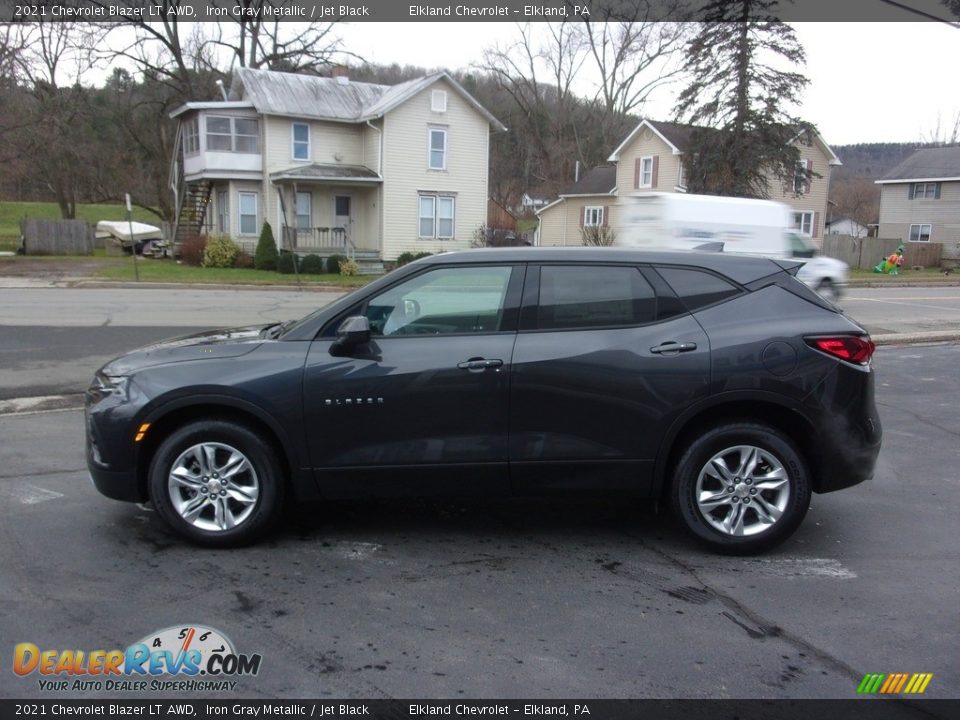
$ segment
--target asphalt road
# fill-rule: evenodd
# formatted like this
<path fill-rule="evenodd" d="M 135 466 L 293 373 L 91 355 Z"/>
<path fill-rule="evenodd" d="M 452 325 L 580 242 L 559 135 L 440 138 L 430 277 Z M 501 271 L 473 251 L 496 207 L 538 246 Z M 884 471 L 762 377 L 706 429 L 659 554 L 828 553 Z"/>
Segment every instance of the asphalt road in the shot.
<path fill-rule="evenodd" d="M 873 334 L 919 332 L 939 330 L 960 332 L 960 287 L 902 287 L 898 288 L 854 288 L 839 302 L 845 312 L 862 324 Z"/>
<path fill-rule="evenodd" d="M 120 649 L 158 629 L 197 622 L 225 631 L 241 652 L 263 654 L 261 674 L 241 680 L 232 695 L 250 697 L 531 697 L 850 698 L 866 672 L 933 672 L 929 697 L 960 697 L 957 516 L 960 508 L 957 462 L 960 345 L 880 349 L 875 357 L 885 442 L 874 481 L 814 500 L 809 516 L 794 538 L 776 552 L 759 558 L 725 558 L 703 553 L 666 518 L 621 502 L 409 502 L 332 504 L 297 509 L 272 539 L 254 548 L 218 552 L 193 549 L 170 534 L 150 510 L 107 500 L 92 490 L 83 467 L 81 414 L 78 410 L 0 416 L 0 607 L 0 633 L 8 659 L 14 642 L 32 642 L 43 648 Z M 8 670 L 0 672 L 0 697 L 69 697 L 85 693 L 44 694 L 35 675 L 21 679 Z M 73 351 L 67 342 L 60 345 L 66 363 Z"/>
<path fill-rule="evenodd" d="M 248 290 L 89 288 L 0 288 L 0 399 L 83 392 L 94 370 L 118 354 L 155 340 L 208 328 L 238 326 L 297 318 L 341 296 L 339 292 L 299 292 L 292 290 Z M 842 302 L 845 311 L 874 334 L 934 330 L 960 330 L 960 287 L 855 289 Z"/>

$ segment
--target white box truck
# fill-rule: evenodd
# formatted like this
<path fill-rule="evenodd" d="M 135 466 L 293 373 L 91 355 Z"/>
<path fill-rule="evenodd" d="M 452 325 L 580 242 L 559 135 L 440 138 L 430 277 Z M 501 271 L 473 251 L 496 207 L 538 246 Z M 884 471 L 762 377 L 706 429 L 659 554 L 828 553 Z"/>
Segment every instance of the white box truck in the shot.
<path fill-rule="evenodd" d="M 792 211 L 787 205 L 773 201 L 716 196 L 653 192 L 628 194 L 619 202 L 614 244 L 624 246 L 639 246 L 731 252 L 768 257 L 797 259 L 806 262 L 796 276 L 829 300 L 838 300 L 848 282 L 848 266 L 841 261 L 818 255 L 812 244 L 792 227 Z"/>

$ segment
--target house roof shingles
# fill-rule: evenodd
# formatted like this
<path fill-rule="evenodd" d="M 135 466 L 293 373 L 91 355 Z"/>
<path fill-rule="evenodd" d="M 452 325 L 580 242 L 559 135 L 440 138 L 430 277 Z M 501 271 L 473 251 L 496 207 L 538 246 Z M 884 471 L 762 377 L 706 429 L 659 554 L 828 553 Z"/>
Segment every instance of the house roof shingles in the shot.
<path fill-rule="evenodd" d="M 685 152 L 690 142 L 691 137 L 694 131 L 698 129 L 705 129 L 697 126 L 671 122 L 647 120 L 647 122 L 657 130 L 675 147 L 680 151 Z"/>
<path fill-rule="evenodd" d="M 933 180 L 951 178 L 960 178 L 960 145 L 954 146 L 922 149 L 917 151 L 893 169 L 888 172 L 877 182 L 882 183 L 916 180 Z"/>
<path fill-rule="evenodd" d="M 610 194 L 616 187 L 616 173 L 617 169 L 615 164 L 607 164 L 596 167 L 587 172 L 576 182 L 563 192 L 560 196 L 575 195 L 603 195 Z"/>
<path fill-rule="evenodd" d="M 502 124 L 446 73 L 436 73 L 392 86 L 308 75 L 247 68 L 239 68 L 230 95 L 247 100 L 262 114 L 292 116 L 344 122 L 360 122 L 379 117 L 439 80 L 444 79 L 468 102 L 498 130 L 507 130 Z"/>

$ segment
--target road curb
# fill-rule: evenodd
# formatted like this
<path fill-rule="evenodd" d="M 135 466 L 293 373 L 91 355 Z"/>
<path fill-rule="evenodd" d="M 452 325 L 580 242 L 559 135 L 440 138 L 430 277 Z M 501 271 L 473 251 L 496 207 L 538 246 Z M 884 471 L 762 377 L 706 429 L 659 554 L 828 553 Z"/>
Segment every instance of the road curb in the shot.
<path fill-rule="evenodd" d="M 847 288 L 908 288 L 921 287 L 925 288 L 938 287 L 956 287 L 960 286 L 960 280 L 934 281 L 882 281 L 860 280 L 850 280 L 847 284 Z"/>
<path fill-rule="evenodd" d="M 345 286 L 321 284 L 287 285 L 224 284 L 208 283 L 203 283 L 137 282 L 120 281 L 116 282 L 95 280 L 88 281 L 72 281 L 50 286 L 78 289 L 179 289 L 254 291 L 290 291 L 325 292 L 338 291 L 344 293 L 364 286 Z"/>
<path fill-rule="evenodd" d="M 960 331 L 952 330 L 954 331 L 931 331 L 908 333 L 891 333 L 872 335 L 871 338 L 877 346 L 898 345 L 906 345 L 932 343 L 937 343 L 960 342 Z"/>
<path fill-rule="evenodd" d="M 72 394 L 13 398 L 0 400 L 0 416 L 32 414 L 54 411 L 81 409 L 84 405 L 85 395 L 81 392 Z"/>

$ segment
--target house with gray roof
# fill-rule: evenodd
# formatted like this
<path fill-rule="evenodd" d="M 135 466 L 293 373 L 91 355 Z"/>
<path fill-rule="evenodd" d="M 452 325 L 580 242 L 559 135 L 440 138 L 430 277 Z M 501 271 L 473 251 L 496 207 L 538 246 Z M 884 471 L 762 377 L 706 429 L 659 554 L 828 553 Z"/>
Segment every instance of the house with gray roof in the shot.
<path fill-rule="evenodd" d="M 240 68 L 225 100 L 188 102 L 170 113 L 179 123 L 170 179 L 178 210 L 177 238 L 202 231 L 230 236 L 252 251 L 265 221 L 272 224 L 279 246 L 301 253 L 342 254 L 373 261 L 393 260 L 403 252 L 435 252 L 468 248 L 475 230 L 485 223 L 488 192 L 489 134 L 507 129 L 446 73 L 437 73 L 393 86 L 355 82 L 342 74 L 330 78 L 246 68 Z"/>
<path fill-rule="evenodd" d="M 696 127 L 679 123 L 642 119 L 610 155 L 607 164 L 594 169 L 580 178 L 559 196 L 558 200 L 538 211 L 539 227 L 537 239 L 543 245 L 581 245 L 583 228 L 602 226 L 618 230 L 623 203 L 629 202 L 629 196 L 638 193 L 670 193 L 687 191 L 684 157 Z M 792 183 L 786 185 L 774 179 L 768 183 L 769 198 L 790 206 L 796 231 L 818 244 L 822 243 L 829 185 L 833 167 L 842 163 L 819 135 L 814 135 L 811 145 L 797 143 L 804 173 L 798 172 Z"/>
<path fill-rule="evenodd" d="M 960 146 L 920 149 L 876 182 L 881 188 L 878 235 L 882 238 L 897 238 L 904 242 L 936 242 L 955 249 L 960 240 Z"/>

